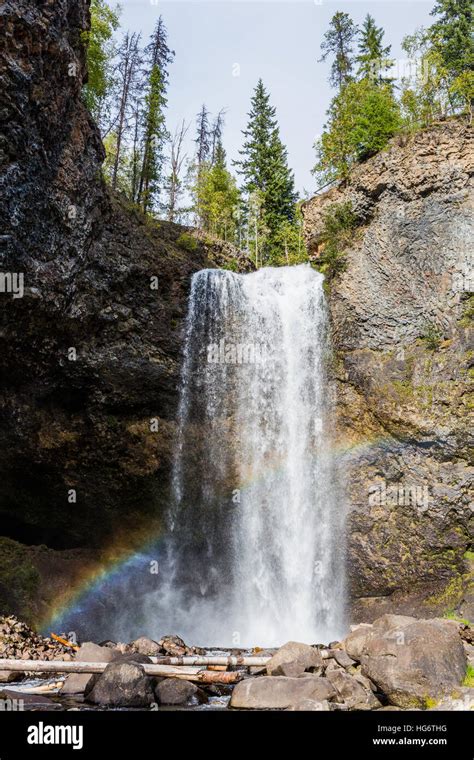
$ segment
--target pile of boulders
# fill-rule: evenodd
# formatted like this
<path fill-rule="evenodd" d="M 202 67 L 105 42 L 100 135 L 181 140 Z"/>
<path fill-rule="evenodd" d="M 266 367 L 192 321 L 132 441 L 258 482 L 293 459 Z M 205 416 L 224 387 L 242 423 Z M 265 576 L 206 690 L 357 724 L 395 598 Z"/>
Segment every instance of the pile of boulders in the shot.
<path fill-rule="evenodd" d="M 422 620 L 405 616 L 386 614 L 371 624 L 354 625 L 344 640 L 326 645 L 310 645 L 298 642 L 288 642 L 277 650 L 259 651 L 257 655 L 270 657 L 264 666 L 229 666 L 238 671 L 236 684 L 211 682 L 200 673 L 187 671 L 174 663 L 171 676 L 154 677 L 147 674 L 144 667 L 157 657 L 180 657 L 206 654 L 206 650 L 188 646 L 177 636 L 166 636 L 158 641 L 143 637 L 126 644 L 109 641 L 98 644 L 87 642 L 71 655 L 71 650 L 39 636 L 14 618 L 0 618 L 0 656 L 30 659 L 74 659 L 79 662 L 100 662 L 108 663 L 101 674 L 69 674 L 61 688 L 61 696 L 78 698 L 102 708 L 131 708 L 156 709 L 160 706 L 199 706 L 215 696 L 230 698 L 229 706 L 234 709 L 263 709 L 303 711 L 432 709 L 439 710 L 474 710 L 474 688 L 467 677 L 468 666 L 474 666 L 474 630 L 464 623 L 440 618 Z"/>
<path fill-rule="evenodd" d="M 211 686 L 208 693 L 185 679 L 169 678 L 158 678 L 147 676 L 142 666 L 152 663 L 151 657 L 179 657 L 206 654 L 204 649 L 187 646 L 179 636 L 165 636 L 157 642 L 147 637 L 141 637 L 128 644 L 105 642 L 100 646 L 90 642 L 82 644 L 75 659 L 80 662 L 105 662 L 109 663 L 101 675 L 72 674 L 67 677 L 61 691 L 64 696 L 83 694 L 86 701 L 105 707 L 148 707 L 156 705 L 192 705 L 207 702 L 210 695 L 215 693 L 217 687 Z"/>
<path fill-rule="evenodd" d="M 45 660 L 74 660 L 73 650 L 50 638 L 46 638 L 36 633 L 23 622 L 19 621 L 15 616 L 0 616 L 0 659 Z M 0 683 L 10 682 L 21 678 L 22 674 L 3 671 L 0 671 Z"/>
<path fill-rule="evenodd" d="M 385 615 L 371 624 L 354 625 L 350 634 L 342 642 L 335 642 L 328 647 L 315 647 L 300 643 L 290 642 L 279 649 L 266 666 L 264 677 L 247 677 L 234 688 L 230 704 L 233 708 L 256 709 L 319 710 L 468 709 L 474 709 L 474 688 L 463 684 L 469 662 L 473 655 L 472 630 L 468 626 L 446 619 L 419 620 L 411 617 L 392 615 Z"/>

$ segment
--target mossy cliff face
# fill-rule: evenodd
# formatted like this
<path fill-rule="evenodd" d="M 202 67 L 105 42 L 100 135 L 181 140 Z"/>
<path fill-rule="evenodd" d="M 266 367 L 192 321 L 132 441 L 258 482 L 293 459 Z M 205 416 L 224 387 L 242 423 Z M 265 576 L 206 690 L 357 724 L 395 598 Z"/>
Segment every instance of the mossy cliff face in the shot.
<path fill-rule="evenodd" d="M 168 499 L 171 445 L 176 414 L 183 321 L 192 273 L 206 266 L 226 265 L 230 246 L 212 244 L 200 238 L 190 247 L 188 231 L 172 224 L 150 222 L 119 199 L 110 196 L 101 178 L 103 150 L 98 132 L 81 101 L 81 90 L 86 74 L 81 34 L 89 25 L 87 0 L 56 0 L 39 4 L 30 0 L 7 0 L 0 9 L 1 116 L 5 123 L 0 149 L 1 177 L 0 210 L 1 271 L 24 275 L 24 297 L 2 292 L 2 422 L 0 440 L 0 534 L 23 545 L 44 544 L 56 550 L 84 550 L 84 562 L 89 561 L 91 547 L 101 548 L 119 540 L 130 540 L 156 528 Z M 48 554 L 31 552 L 32 561 L 47 577 Z M 26 578 L 25 599 L 30 605 L 31 583 Z"/>
<path fill-rule="evenodd" d="M 358 220 L 353 242 L 345 253 L 345 268 L 328 286 L 334 345 L 333 379 L 338 401 L 339 442 L 347 485 L 348 519 L 348 568 L 356 616 L 363 617 L 391 607 L 410 609 L 467 572 L 465 554 L 473 542 L 472 481 L 472 376 L 473 370 L 472 283 L 473 217 L 472 173 L 474 160 L 472 130 L 463 122 L 444 122 L 390 148 L 356 169 L 351 183 L 308 201 L 304 210 L 306 238 L 316 262 L 321 249 L 324 212 L 330 204 L 350 202 Z M 456 605 L 468 604 L 467 593 L 460 592 Z"/>

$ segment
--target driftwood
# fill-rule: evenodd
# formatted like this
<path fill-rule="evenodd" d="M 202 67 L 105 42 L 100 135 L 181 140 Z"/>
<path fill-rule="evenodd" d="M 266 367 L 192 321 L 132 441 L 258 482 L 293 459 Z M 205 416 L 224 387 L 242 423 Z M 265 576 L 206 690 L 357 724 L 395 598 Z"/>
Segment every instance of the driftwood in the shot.
<path fill-rule="evenodd" d="M 272 659 L 268 656 L 263 657 L 253 656 L 183 656 L 179 657 L 167 656 L 160 657 L 150 657 L 154 664 L 180 666 L 228 666 L 263 667 Z"/>
<path fill-rule="evenodd" d="M 15 672 L 42 673 L 64 673 L 101 674 L 110 663 L 101 662 L 93 663 L 89 662 L 67 661 L 12 660 L 2 659 L 0 663 L 0 670 Z M 198 666 L 190 667 L 182 666 L 178 668 L 169 665 L 155 664 L 140 664 L 147 675 L 178 678 L 205 683 L 235 683 L 241 679 L 242 674 L 238 672 L 219 672 L 207 671 Z"/>

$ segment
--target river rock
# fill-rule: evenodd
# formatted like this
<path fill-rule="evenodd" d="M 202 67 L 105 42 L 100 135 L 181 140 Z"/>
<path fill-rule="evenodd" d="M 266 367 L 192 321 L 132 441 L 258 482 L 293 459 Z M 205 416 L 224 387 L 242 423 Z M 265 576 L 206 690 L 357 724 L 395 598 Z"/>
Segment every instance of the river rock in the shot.
<path fill-rule="evenodd" d="M 443 697 L 428 707 L 429 710 L 436 711 L 474 711 L 474 687 L 461 687 L 456 689 L 449 695 Z"/>
<path fill-rule="evenodd" d="M 333 658 L 339 665 L 345 669 L 349 668 L 355 665 L 356 661 L 349 656 L 346 651 L 342 650 L 333 650 Z"/>
<path fill-rule="evenodd" d="M 318 702 L 331 699 L 336 695 L 336 691 L 328 679 L 310 675 L 306 677 L 293 678 L 280 676 L 266 676 L 246 679 L 237 684 L 232 694 L 230 706 L 234 708 L 257 709 L 285 709 L 300 702 L 304 699 L 310 699 Z"/>
<path fill-rule="evenodd" d="M 447 621 L 439 619 L 427 620 L 418 620 L 397 616 L 384 616 L 384 618 L 375 622 L 371 631 L 367 634 L 361 649 L 361 672 L 375 683 L 379 691 L 386 695 L 390 703 L 405 708 L 424 707 L 428 699 L 439 699 L 440 695 L 447 694 L 461 685 L 466 671 L 466 657 L 458 631 Z M 357 647 L 361 647 L 361 642 L 357 641 Z"/>
<path fill-rule="evenodd" d="M 318 701 L 311 699 L 303 699 L 286 709 L 289 711 L 330 711 L 329 704 L 327 700 Z"/>
<path fill-rule="evenodd" d="M 208 701 L 207 695 L 194 684 L 183 679 L 171 678 L 166 678 L 159 682 L 155 688 L 155 694 L 159 704 L 168 705 L 194 705 Z"/>
<path fill-rule="evenodd" d="M 111 662 L 100 676 L 87 696 L 87 701 L 103 706 L 112 707 L 147 707 L 156 701 L 153 688 L 153 679 L 147 676 L 142 665 L 135 662 L 125 662 Z"/>
<path fill-rule="evenodd" d="M 0 671 L 0 683 L 9 683 L 15 681 L 20 680 L 23 674 L 18 672 L 10 671 Z"/>
<path fill-rule="evenodd" d="M 309 669 L 322 667 L 323 661 L 320 652 L 315 648 L 303 643 L 291 641 L 279 648 L 266 665 L 266 670 L 268 675 L 277 676 L 284 676 L 295 677 Z"/>
<path fill-rule="evenodd" d="M 375 696 L 370 688 L 366 688 L 356 679 L 342 670 L 337 671 L 328 671 L 327 678 L 337 691 L 336 701 L 346 704 L 349 709 L 365 710 L 376 709 L 381 706 L 380 702 Z"/>
<path fill-rule="evenodd" d="M 90 642 L 86 642 L 80 646 L 75 659 L 79 662 L 111 662 L 120 655 L 116 650 Z M 88 674 L 73 673 L 67 676 L 61 690 L 61 695 L 66 695 L 77 694 L 85 692 L 94 675 Z"/>
<path fill-rule="evenodd" d="M 131 646 L 137 653 L 142 654 L 148 656 L 158 656 L 161 652 L 161 648 L 159 643 L 147 637 L 141 637 L 132 642 Z"/>

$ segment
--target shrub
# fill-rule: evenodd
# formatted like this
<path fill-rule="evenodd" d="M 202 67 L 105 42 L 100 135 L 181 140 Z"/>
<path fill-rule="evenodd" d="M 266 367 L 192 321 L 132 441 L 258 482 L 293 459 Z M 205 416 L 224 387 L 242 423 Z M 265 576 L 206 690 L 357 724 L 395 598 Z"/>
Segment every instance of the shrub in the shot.
<path fill-rule="evenodd" d="M 177 239 L 176 243 L 180 247 L 189 252 L 195 252 L 198 248 L 198 242 L 195 237 L 188 233 L 182 233 Z"/>

